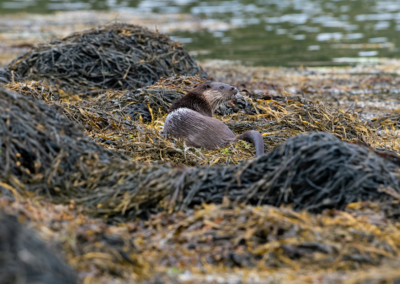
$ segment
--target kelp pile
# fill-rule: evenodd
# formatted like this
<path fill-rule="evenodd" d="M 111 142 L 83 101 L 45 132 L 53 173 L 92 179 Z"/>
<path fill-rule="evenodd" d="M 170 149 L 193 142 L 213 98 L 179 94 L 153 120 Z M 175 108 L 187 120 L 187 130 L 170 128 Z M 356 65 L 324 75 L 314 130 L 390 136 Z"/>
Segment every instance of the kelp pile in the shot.
<path fill-rule="evenodd" d="M 179 173 L 175 171 L 170 173 L 171 169 L 167 167 L 162 168 L 154 166 L 143 167 L 137 163 L 123 163 L 128 159 L 124 156 L 107 150 L 91 141 L 79 126 L 61 115 L 54 106 L 49 106 L 43 102 L 24 97 L 5 89 L 0 89 L 0 123 L 1 127 L 0 138 L 0 157 L 3 162 L 3 166 L 0 170 L 0 187 L 6 196 L 8 191 L 18 200 L 23 194 L 34 195 L 44 195 L 51 196 L 60 202 L 68 202 L 72 199 L 79 199 L 86 204 L 88 208 L 97 208 L 101 213 L 101 202 L 108 202 L 107 212 L 114 211 L 118 212 L 125 211 L 125 205 L 116 200 L 103 200 L 107 194 L 116 195 L 128 202 L 133 196 L 129 197 L 127 193 L 140 191 L 144 182 L 146 188 L 151 188 L 153 184 L 147 181 L 154 176 L 162 176 L 164 183 L 160 187 L 173 188 L 176 180 L 167 180 Z M 153 189 L 157 198 L 161 193 L 157 187 Z M 144 197 L 146 201 L 152 203 L 152 196 L 149 192 L 149 197 Z M 91 198 L 90 192 L 95 193 Z"/>
<path fill-rule="evenodd" d="M 400 247 L 398 224 L 383 218 L 377 203 L 353 203 L 344 211 L 329 211 L 316 216 L 305 212 L 296 212 L 288 208 L 279 208 L 268 206 L 234 206 L 227 201 L 221 206 L 211 205 L 191 211 L 170 214 L 166 212 L 151 216 L 147 221 L 140 220 L 112 225 L 101 219 L 93 219 L 83 214 L 72 204 L 64 206 L 47 203 L 43 206 L 30 202 L 12 202 L 0 198 L 0 209 L 15 215 L 22 222 L 36 229 L 47 242 L 57 242 L 69 264 L 76 270 L 83 283 L 208 283 L 212 282 L 229 283 L 233 280 L 243 283 L 302 283 L 311 282 L 342 283 L 344 279 L 361 283 L 368 280 L 398 279 L 400 263 L 396 261 Z"/>
<path fill-rule="evenodd" d="M 0 69 L 0 84 L 7 84 L 11 82 L 11 78 L 10 73 L 4 70 Z"/>
<path fill-rule="evenodd" d="M 326 208 L 334 208 L 343 209 L 347 204 L 361 200 L 384 201 L 394 199 L 399 195 L 398 169 L 396 165 L 382 158 L 365 148 L 343 142 L 328 133 L 303 134 L 290 139 L 263 157 L 238 164 L 234 166 L 173 167 L 166 165 L 142 164 L 136 161 L 131 161 L 124 155 L 105 149 L 91 141 L 77 124 L 71 122 L 57 112 L 55 107 L 2 89 L 0 93 L 1 119 L 1 160 L 5 162 L 0 174 L 1 187 L 5 195 L 8 191 L 18 200 L 27 195 L 31 196 L 35 194 L 51 196 L 55 201 L 67 204 L 74 202 L 79 205 L 88 213 L 118 218 L 131 218 L 139 214 L 146 214 L 160 210 L 176 210 L 189 208 L 202 203 L 221 203 L 225 197 L 238 203 L 246 202 L 252 204 L 270 204 L 278 206 L 282 204 L 293 204 L 296 209 L 307 209 L 313 212 L 319 212 Z"/>
<path fill-rule="evenodd" d="M 16 81 L 21 81 L 21 80 L 18 74 L 13 73 L 15 72 L 4 70 L 1 67 L 0 70 L 0 84 L 6 85 L 4 84 L 12 83 Z"/>
<path fill-rule="evenodd" d="M 43 79 L 64 90 L 86 94 L 96 92 L 100 89 L 113 89 L 120 90 L 133 89 L 153 84 L 161 77 L 173 74 L 183 74 L 194 75 L 200 73 L 206 76 L 204 72 L 183 48 L 180 43 L 172 41 L 168 36 L 154 32 L 140 26 L 124 24 L 112 24 L 81 32 L 77 32 L 63 38 L 48 43 L 40 44 L 15 60 L 7 66 L 8 71 L 13 71 L 24 78 L 38 80 Z"/>
<path fill-rule="evenodd" d="M 137 160 L 144 160 L 152 162 L 194 165 L 211 164 L 222 164 L 237 163 L 248 159 L 254 156 L 253 147 L 245 143 L 238 143 L 229 149 L 212 151 L 208 150 L 197 151 L 184 146 L 182 142 L 163 136 L 161 132 L 167 111 L 174 100 L 184 95 L 184 90 L 191 88 L 193 84 L 188 86 L 188 82 L 204 82 L 200 77 L 178 77 L 174 79 L 176 87 L 172 87 L 161 80 L 160 84 L 125 93 L 120 91 L 107 91 L 100 95 L 84 99 L 76 96 L 68 96 L 63 92 L 49 87 L 42 83 L 34 82 L 10 85 L 8 87 L 22 94 L 38 99 L 45 100 L 48 104 L 59 106 L 63 114 L 71 120 L 83 125 L 90 136 L 94 138 L 96 142 L 108 148 L 122 152 Z M 228 103 L 222 110 L 235 111 Z"/>
<path fill-rule="evenodd" d="M 36 236 L 36 232 L 19 224 L 16 217 L 5 214 L 0 210 L 0 283 L 18 284 L 21 283 L 35 283 L 52 284 L 56 283 L 65 284 L 73 284 L 78 283 L 74 273 L 40 238 Z"/>
<path fill-rule="evenodd" d="M 60 114 L 56 107 L 50 107 L 45 103 L 26 98 L 0 87 L 0 99 L 1 149 L 0 156 L 3 163 L 0 174 L 1 178 L 5 183 L 0 185 L 11 190 L 16 198 L 19 194 L 13 187 L 17 188 L 22 191 L 27 190 L 26 185 L 30 190 L 49 191 L 58 191 L 60 184 L 67 178 L 63 175 L 69 175 L 83 155 L 93 153 L 101 154 L 100 159 L 106 160 L 112 153 L 91 142 L 81 127 Z"/>
<path fill-rule="evenodd" d="M 293 208 L 319 212 L 325 208 L 337 208 L 342 209 L 350 203 L 371 198 L 376 201 L 387 196 L 381 194 L 388 187 L 387 193 L 394 190 L 393 197 L 398 197 L 399 184 L 397 167 L 381 158 L 373 152 L 358 146 L 342 142 L 329 133 L 314 133 L 312 134 L 302 134 L 288 140 L 283 144 L 259 159 L 236 166 L 231 171 L 225 167 L 215 171 L 204 169 L 201 182 L 196 178 L 189 179 L 194 185 L 185 192 L 187 197 L 185 201 L 202 203 L 210 200 L 219 203 L 226 194 L 230 200 L 248 201 L 253 204 L 270 204 L 278 206 L 282 204 L 293 204 Z M 232 177 L 236 177 L 236 181 L 232 183 Z"/>
<path fill-rule="evenodd" d="M 197 83 L 202 83 L 204 79 L 197 77 L 178 76 L 174 77 L 164 78 L 152 86 L 126 92 L 109 90 L 99 95 L 84 98 L 77 96 L 68 96 L 63 92 L 35 82 L 7 86 L 26 95 L 45 100 L 49 103 L 60 105 L 63 112 L 69 119 L 83 125 L 90 135 L 99 143 L 110 149 L 121 151 L 136 160 L 145 160 L 151 162 L 193 165 L 234 164 L 247 160 L 255 156 L 253 146 L 247 143 L 239 142 L 226 148 L 213 151 L 201 149 L 188 149 L 183 143 L 161 135 L 166 114 L 173 101 L 184 95 L 185 91 L 193 87 Z M 216 112 L 217 117 L 230 127 L 237 135 L 253 128 L 264 135 L 265 149 L 271 150 L 291 137 L 306 132 L 317 131 L 328 132 L 345 141 L 352 142 L 358 140 L 369 145 L 390 150 L 396 144 L 387 144 L 385 138 L 377 134 L 377 129 L 373 123 L 362 120 L 357 113 L 340 111 L 330 108 L 321 103 L 317 103 L 297 96 L 288 97 L 278 96 L 262 96 L 257 93 L 248 93 L 242 92 L 243 95 L 221 106 Z"/>

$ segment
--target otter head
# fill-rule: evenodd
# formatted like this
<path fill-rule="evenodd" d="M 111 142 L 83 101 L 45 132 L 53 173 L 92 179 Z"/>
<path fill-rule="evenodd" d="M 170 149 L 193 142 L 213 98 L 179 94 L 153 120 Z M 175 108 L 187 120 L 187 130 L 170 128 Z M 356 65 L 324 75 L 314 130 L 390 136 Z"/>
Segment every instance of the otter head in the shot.
<path fill-rule="evenodd" d="M 186 108 L 191 109 L 204 115 L 212 117 L 213 113 L 217 107 L 221 104 L 234 98 L 234 97 L 238 92 L 237 88 L 224 83 L 208 81 L 204 83 L 200 84 L 190 91 L 184 96 L 179 99 L 172 104 L 169 110 L 169 113 L 182 108 Z"/>
<path fill-rule="evenodd" d="M 212 107 L 213 111 L 221 104 L 230 100 L 234 98 L 234 97 L 238 92 L 237 88 L 233 86 L 219 82 L 214 82 L 208 81 L 196 87 L 195 89 L 199 89 L 204 97 L 205 97 Z"/>

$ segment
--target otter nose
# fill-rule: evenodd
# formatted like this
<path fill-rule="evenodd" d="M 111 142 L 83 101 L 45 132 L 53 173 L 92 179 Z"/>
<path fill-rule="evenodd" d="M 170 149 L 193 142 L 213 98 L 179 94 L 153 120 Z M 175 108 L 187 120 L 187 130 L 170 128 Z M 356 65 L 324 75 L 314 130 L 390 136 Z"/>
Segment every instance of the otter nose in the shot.
<path fill-rule="evenodd" d="M 233 86 L 231 86 L 231 89 L 234 93 L 235 91 L 235 95 L 238 91 L 237 88 Z"/>

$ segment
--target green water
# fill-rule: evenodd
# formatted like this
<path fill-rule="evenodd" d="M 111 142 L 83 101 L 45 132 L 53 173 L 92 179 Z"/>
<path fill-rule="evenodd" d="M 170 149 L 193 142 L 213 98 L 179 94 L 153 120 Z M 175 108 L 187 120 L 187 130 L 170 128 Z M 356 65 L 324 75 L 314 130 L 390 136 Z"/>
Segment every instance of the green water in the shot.
<path fill-rule="evenodd" d="M 185 47 L 198 59 L 210 59 L 239 60 L 246 64 L 259 65 L 287 66 L 310 65 L 340 65 L 359 60 L 372 61 L 376 58 L 399 58 L 400 1 L 355 0 L 349 1 L 302 0 L 214 1 L 179 0 L 171 1 L 153 1 L 149 0 L 139 1 L 110 0 L 104 1 L 58 1 L 38 0 L 20 1 L 0 0 L 0 13 L 28 12 L 33 13 L 51 13 L 58 10 L 130 10 L 158 13 L 160 17 L 168 13 L 183 13 L 193 15 L 213 27 L 208 30 L 192 32 L 176 31 L 171 34 L 173 38 L 184 43 Z M 212 26 L 217 21 L 227 24 L 220 27 Z"/>

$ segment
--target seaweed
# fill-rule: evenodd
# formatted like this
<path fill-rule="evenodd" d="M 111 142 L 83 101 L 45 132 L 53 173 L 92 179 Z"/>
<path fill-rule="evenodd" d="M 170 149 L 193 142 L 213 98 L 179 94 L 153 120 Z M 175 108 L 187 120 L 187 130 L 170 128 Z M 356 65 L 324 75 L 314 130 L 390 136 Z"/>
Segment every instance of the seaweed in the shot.
<path fill-rule="evenodd" d="M 373 200 L 377 201 L 390 199 L 389 195 L 383 194 L 385 188 L 390 188 L 394 191 L 393 199 L 399 191 L 398 169 L 396 165 L 388 162 L 371 151 L 353 144 L 342 142 L 331 134 L 319 132 L 317 133 L 301 134 L 289 139 L 282 145 L 260 158 L 230 168 L 226 167 L 205 168 L 196 170 L 188 177 L 182 205 L 207 202 L 221 203 L 225 195 L 238 202 L 249 202 L 253 204 L 271 204 L 277 206 L 284 204 L 293 204 L 293 209 L 306 209 L 312 212 L 320 212 L 326 208 L 332 208 L 343 209 L 347 204 L 363 200 Z"/>
<path fill-rule="evenodd" d="M 36 283 L 51 284 L 55 283 L 66 284 L 73 284 L 78 282 L 74 273 L 45 243 L 33 231 L 18 223 L 17 218 L 0 211 L 0 283 L 7 283 L 11 284 L 24 283 Z"/>
<path fill-rule="evenodd" d="M 18 82 L 22 81 L 18 74 L 17 74 L 12 71 L 8 71 L 1 68 L 0 69 L 0 84 L 4 84 L 4 85 L 9 83 L 13 83 L 17 81 Z"/>
<path fill-rule="evenodd" d="M 22 94 L 46 101 L 49 105 L 57 105 L 65 116 L 83 126 L 91 137 L 106 148 L 126 154 L 132 159 L 160 164 L 171 163 L 176 165 L 183 164 L 191 166 L 206 165 L 231 165 L 246 161 L 255 156 L 254 147 L 250 144 L 238 142 L 221 149 L 210 150 L 189 148 L 181 141 L 162 135 L 163 124 L 169 108 L 173 101 L 183 95 L 196 84 L 205 80 L 199 77 L 177 76 L 160 79 L 155 85 L 127 92 L 108 90 L 102 94 L 84 98 L 80 96 L 68 95 L 41 82 L 33 82 L 9 84 L 8 87 Z M 396 146 L 393 140 L 388 144 L 387 136 L 382 136 L 374 124 L 364 120 L 356 113 L 337 110 L 297 96 L 266 96 L 262 98 L 256 93 L 242 91 L 242 95 L 223 105 L 217 110 L 216 117 L 220 119 L 238 134 L 251 129 L 259 131 L 264 137 L 264 145 L 267 152 L 282 144 L 289 138 L 305 132 L 318 131 L 331 133 L 342 140 L 353 143 L 357 140 L 369 146 L 382 148 L 386 151 L 392 150 L 388 145 Z"/>
<path fill-rule="evenodd" d="M 63 38 L 47 43 L 41 44 L 16 59 L 8 65 L 7 70 L 13 71 L 26 79 L 44 79 L 62 89 L 71 93 L 75 91 L 82 94 L 88 94 L 95 93 L 102 89 L 114 89 L 119 90 L 134 89 L 155 83 L 159 78 L 173 74 L 183 74 L 194 75 L 198 73 L 206 77 L 205 73 L 182 47 L 180 43 L 173 41 L 166 35 L 150 31 L 144 27 L 119 23 L 121 24 L 111 24 L 85 31 L 77 32 Z"/>
<path fill-rule="evenodd" d="M 183 141 L 162 135 L 165 118 L 172 102 L 205 79 L 205 74 L 180 45 L 159 34 L 134 26 L 117 24 L 79 33 L 36 47 L 10 65 L 7 71 L 0 71 L 0 82 L 9 89 L 0 89 L 0 208 L 37 232 L 47 242 L 58 245 L 64 257 L 83 283 L 302 283 L 316 282 L 337 283 L 384 283 L 400 279 L 399 241 L 400 163 L 398 138 L 399 112 L 382 109 L 374 102 L 397 98 L 399 79 L 387 74 L 352 74 L 362 69 L 322 71 L 311 69 L 209 66 L 205 69 L 213 78 L 239 87 L 241 95 L 220 107 L 214 115 L 238 134 L 250 129 L 258 130 L 264 137 L 266 155 L 255 160 L 253 145 L 241 142 L 233 143 L 222 149 L 206 150 L 187 147 Z M 9 264 L 22 255 L 12 248 L 34 245 L 44 250 L 36 253 L 35 264 L 47 263 L 55 257 L 33 239 L 25 238 L 33 232 L 0 214 L 0 252 L 8 253 L 4 269 L 0 268 L 0 277 L 35 272 L 20 261 Z M 66 271 L 55 259 L 53 265 L 46 266 L 45 275 L 53 275 L 54 268 Z M 172 66 L 169 51 L 184 56 Z M 17 74 L 20 70 L 25 78 L 38 80 L 21 82 Z M 143 51 L 143 61 L 132 60 Z M 74 60 L 68 63 L 60 52 Z"/>
<path fill-rule="evenodd" d="M 131 218 L 163 210 L 179 210 L 189 208 L 202 203 L 221 203 L 225 197 L 238 203 L 267 204 L 278 206 L 282 204 L 293 204 L 295 209 L 306 209 L 312 212 L 320 212 L 326 208 L 342 209 L 349 203 L 368 200 L 382 201 L 396 199 L 399 195 L 398 167 L 366 148 L 340 141 L 331 134 L 321 132 L 297 135 L 264 156 L 234 165 L 218 166 L 176 167 L 166 164 L 157 165 L 131 161 L 126 155 L 109 150 L 97 145 L 86 135 L 81 127 L 59 114 L 60 106 L 49 105 L 0 88 L 1 160 L 5 162 L 0 174 L 1 187 L 4 194 L 11 193 L 18 200 L 31 192 L 52 197 L 54 201 L 68 204 L 72 200 L 83 207 L 86 213 L 118 218 Z"/>
<path fill-rule="evenodd" d="M 147 221 L 137 220 L 110 225 L 106 219 L 93 219 L 82 213 L 80 208 L 73 203 L 66 205 L 56 205 L 46 202 L 39 205 L 29 201 L 11 202 L 0 197 L 0 209 L 14 215 L 26 225 L 34 229 L 44 238 L 54 240 L 71 267 L 75 269 L 83 283 L 90 281 L 98 283 L 208 283 L 212 282 L 227 283 L 237 282 L 244 283 L 306 283 L 313 279 L 319 279 L 313 282 L 341 283 L 352 280 L 356 283 L 369 283 L 361 281 L 399 279 L 399 264 L 397 252 L 400 248 L 398 237 L 400 232 L 397 223 L 385 218 L 382 211 L 388 204 L 362 202 L 350 204 L 344 211 L 329 210 L 317 216 L 303 211 L 297 212 L 289 208 L 268 206 L 235 205 L 226 200 L 222 205 L 205 205 L 189 211 L 172 213 L 164 212 L 150 216 Z"/>

